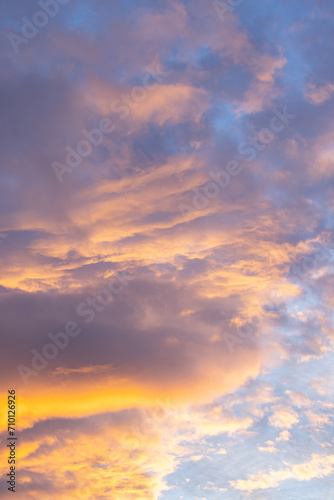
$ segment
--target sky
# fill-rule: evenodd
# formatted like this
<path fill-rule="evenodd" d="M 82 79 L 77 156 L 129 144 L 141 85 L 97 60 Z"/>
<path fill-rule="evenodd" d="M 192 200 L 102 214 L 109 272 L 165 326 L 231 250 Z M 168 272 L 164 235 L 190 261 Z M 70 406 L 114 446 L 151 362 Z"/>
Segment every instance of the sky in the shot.
<path fill-rule="evenodd" d="M 219 0 L 111 0 L 1 0 L 0 87 L 0 252 L 1 396 L 0 499 L 13 498 L 8 490 L 7 391 L 16 391 L 16 500 L 283 500 L 330 498 L 334 495 L 334 336 L 333 321 L 334 67 L 332 63 L 334 11 L 332 0 Z"/>

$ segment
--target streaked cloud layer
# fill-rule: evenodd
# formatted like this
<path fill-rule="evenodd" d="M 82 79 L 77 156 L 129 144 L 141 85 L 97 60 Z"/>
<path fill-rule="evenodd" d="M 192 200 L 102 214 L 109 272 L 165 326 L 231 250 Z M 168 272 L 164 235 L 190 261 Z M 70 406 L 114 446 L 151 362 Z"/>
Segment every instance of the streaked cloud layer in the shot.
<path fill-rule="evenodd" d="M 333 491 L 334 458 L 333 423 L 333 211 L 334 133 L 333 6 L 329 0 L 230 2 L 226 13 L 222 2 L 187 0 L 105 2 L 85 0 L 26 2 L 2 1 L 1 87 L 0 258 L 2 266 L 0 297 L 2 351 L 1 373 L 3 402 L 9 388 L 18 393 L 19 457 L 18 499 L 220 500 L 232 499 L 330 498 Z M 40 10 L 47 13 L 45 25 L 37 28 Z M 6 452 L 2 448 L 1 472 L 7 473 Z M 6 483 L 2 478 L 0 498 L 8 497 Z M 0 416 L 6 426 L 5 407 Z"/>

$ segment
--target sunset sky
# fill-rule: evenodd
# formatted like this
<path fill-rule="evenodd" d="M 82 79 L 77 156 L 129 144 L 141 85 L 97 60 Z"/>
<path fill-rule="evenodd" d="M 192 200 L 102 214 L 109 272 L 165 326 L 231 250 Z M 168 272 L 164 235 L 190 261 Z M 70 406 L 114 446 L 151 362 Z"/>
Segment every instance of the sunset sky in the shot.
<path fill-rule="evenodd" d="M 334 318 L 333 314 L 334 170 L 334 5 L 332 0 L 27 0 L 1 0 L 0 89 L 0 246 L 1 398 L 0 499 L 33 500 L 309 500 L 334 498 Z M 18 457 L 16 494 L 7 490 L 7 394 L 14 389 L 17 396 Z"/>

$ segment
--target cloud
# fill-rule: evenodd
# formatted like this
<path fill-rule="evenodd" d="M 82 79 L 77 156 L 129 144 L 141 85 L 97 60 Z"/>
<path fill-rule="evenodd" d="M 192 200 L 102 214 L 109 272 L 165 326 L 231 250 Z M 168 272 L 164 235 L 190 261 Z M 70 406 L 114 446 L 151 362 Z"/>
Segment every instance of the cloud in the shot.
<path fill-rule="evenodd" d="M 327 63 L 333 52 L 330 3 L 290 2 L 283 9 L 279 2 L 241 2 L 222 24 L 212 5 L 202 0 L 103 2 L 69 2 L 15 57 L 9 44 L 1 46 L 1 116 L 0 223 L 7 237 L 0 244 L 1 284 L 0 289 L 2 402 L 9 386 L 17 388 L 19 400 L 21 498 L 106 498 L 117 495 L 127 500 L 154 500 L 168 493 L 191 498 L 227 491 L 228 483 L 242 492 L 278 486 L 287 479 L 327 478 L 333 469 L 332 456 L 318 455 L 318 447 L 329 449 L 333 331 L 332 215 L 333 133 L 333 68 Z M 75 151 L 84 137 L 82 129 L 91 130 L 109 116 L 116 127 L 59 184 L 51 162 L 64 162 L 68 146 Z M 68 321 L 75 321 L 82 331 L 24 386 L 16 366 L 32 367 L 33 350 L 42 353 L 52 334 L 62 333 Z M 26 2 L 3 0 L 1 21 L 5 35 L 18 27 L 23 15 L 30 19 L 37 9 Z M 297 118 L 268 143 L 257 140 L 273 118 L 272 108 L 285 108 Z M 222 175 L 230 161 L 237 160 L 242 171 L 213 197 L 212 173 Z M 102 304 L 107 284 L 125 269 L 133 279 L 106 305 Z M 297 443 L 304 458 L 293 465 L 286 457 Z M 239 148 L 243 141 L 256 152 L 253 160 Z M 148 77 L 148 67 L 159 69 L 160 82 Z M 327 249 L 325 259 L 314 258 L 320 243 Z M 191 207 L 189 221 L 185 221 L 179 205 Z M 150 87 L 142 100 L 144 77 Z M 91 309 L 88 314 L 78 315 L 79 306 Z M 298 483 L 289 494 L 301 496 Z M 304 451 L 314 454 L 308 462 Z M 272 467 L 281 460 L 281 470 Z"/>
<path fill-rule="evenodd" d="M 277 428 L 282 428 L 289 429 L 295 424 L 299 422 L 299 417 L 297 412 L 291 407 L 286 406 L 282 405 L 277 405 L 272 408 L 273 412 L 269 419 L 269 424 Z"/>
<path fill-rule="evenodd" d="M 289 441 L 291 439 L 291 435 L 289 431 L 286 430 L 281 432 L 278 438 L 276 438 L 276 442 L 285 441 Z"/>
<path fill-rule="evenodd" d="M 293 479 L 297 481 L 309 481 L 315 478 L 323 478 L 333 473 L 334 469 L 334 455 L 322 456 L 317 454 L 313 454 L 310 461 L 295 465 L 288 465 L 285 469 L 273 471 L 267 474 L 260 473 L 252 476 L 246 480 L 239 480 L 230 482 L 231 486 L 236 489 L 250 493 L 254 491 L 276 487 L 286 480 Z"/>
<path fill-rule="evenodd" d="M 326 425 L 330 424 L 330 418 L 328 415 L 324 414 L 317 413 L 310 410 L 304 412 L 312 426 L 313 427 L 318 430 L 322 428 Z"/>
<path fill-rule="evenodd" d="M 334 91 L 334 84 L 330 83 L 330 82 L 322 86 L 317 87 L 313 84 L 309 84 L 304 92 L 306 100 L 312 104 L 317 105 L 322 104 L 331 98 L 331 96 Z"/>

